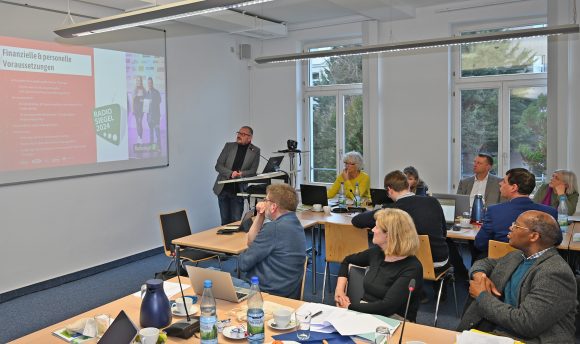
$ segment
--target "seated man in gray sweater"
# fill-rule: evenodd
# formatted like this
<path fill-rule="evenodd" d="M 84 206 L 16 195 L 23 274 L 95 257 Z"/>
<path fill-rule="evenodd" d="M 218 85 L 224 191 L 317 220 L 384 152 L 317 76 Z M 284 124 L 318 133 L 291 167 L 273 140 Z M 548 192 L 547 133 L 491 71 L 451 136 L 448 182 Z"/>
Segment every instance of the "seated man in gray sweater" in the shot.
<path fill-rule="evenodd" d="M 519 339 L 528 343 L 575 343 L 575 317 L 577 304 L 576 281 L 572 271 L 566 262 L 558 253 L 556 247 L 562 240 L 560 229 L 555 219 L 543 211 L 531 210 L 521 214 L 511 226 L 508 236 L 509 244 L 518 250 L 496 260 L 487 258 L 475 262 L 470 272 L 472 280 L 470 284 L 469 292 L 472 299 L 461 320 L 458 330 L 461 331 L 473 328 Z"/>
<path fill-rule="evenodd" d="M 298 200 L 295 190 L 287 184 L 275 184 L 268 186 L 266 199 L 256 205 L 257 215 L 248 233 L 248 249 L 239 256 L 239 264 L 241 271 L 246 272 L 248 277 L 258 276 L 261 290 L 276 295 L 299 299 L 304 268 L 306 245 L 304 229 L 296 216 L 295 211 L 298 204 Z M 265 219 L 271 220 L 265 223 Z"/>

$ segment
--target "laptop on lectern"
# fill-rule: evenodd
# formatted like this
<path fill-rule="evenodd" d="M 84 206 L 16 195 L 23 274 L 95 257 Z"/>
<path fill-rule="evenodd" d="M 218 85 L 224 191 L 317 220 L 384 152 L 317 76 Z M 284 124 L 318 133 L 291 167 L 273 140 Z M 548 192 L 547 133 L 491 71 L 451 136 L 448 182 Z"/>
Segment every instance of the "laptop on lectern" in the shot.
<path fill-rule="evenodd" d="M 279 171 L 281 163 L 284 157 L 284 155 L 280 155 L 282 156 L 274 156 L 269 158 L 267 163 L 262 172 L 262 174 L 268 173 L 275 172 Z"/>

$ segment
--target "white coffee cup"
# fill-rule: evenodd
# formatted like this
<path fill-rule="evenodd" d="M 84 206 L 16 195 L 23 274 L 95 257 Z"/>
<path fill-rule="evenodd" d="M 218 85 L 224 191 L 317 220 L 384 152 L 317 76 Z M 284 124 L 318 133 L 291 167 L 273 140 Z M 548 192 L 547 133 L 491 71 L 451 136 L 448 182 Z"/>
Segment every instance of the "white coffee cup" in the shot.
<path fill-rule="evenodd" d="M 323 210 L 326 215 L 330 215 L 331 214 L 331 210 L 332 210 L 330 206 L 325 206 L 324 205 Z"/>
<path fill-rule="evenodd" d="M 147 327 L 147 328 L 140 329 L 139 334 L 141 338 L 141 344 L 156 344 L 160 333 L 160 330 L 156 328 L 152 327 Z"/>
<path fill-rule="evenodd" d="M 312 208 L 313 210 L 313 211 L 317 212 L 321 212 L 323 209 L 321 204 L 314 204 Z"/>
<path fill-rule="evenodd" d="M 175 300 L 175 302 L 172 306 L 172 311 L 176 312 L 180 314 L 185 314 L 185 309 L 183 299 L 184 298 L 180 297 Z M 185 303 L 187 307 L 188 312 L 191 308 L 193 304 L 193 300 L 191 298 L 187 297 L 185 299 Z"/>
<path fill-rule="evenodd" d="M 287 327 L 291 320 L 292 312 L 289 310 L 285 308 L 279 308 L 275 310 L 274 310 L 273 314 L 275 323 L 276 323 L 277 327 L 283 328 Z"/>

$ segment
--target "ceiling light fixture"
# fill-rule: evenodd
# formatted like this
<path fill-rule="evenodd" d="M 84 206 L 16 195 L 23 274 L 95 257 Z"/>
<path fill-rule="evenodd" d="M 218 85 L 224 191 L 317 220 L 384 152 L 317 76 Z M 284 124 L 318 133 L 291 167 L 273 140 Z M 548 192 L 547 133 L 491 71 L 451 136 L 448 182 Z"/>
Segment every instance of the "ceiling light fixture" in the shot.
<path fill-rule="evenodd" d="M 549 27 L 544 27 L 512 30 L 490 33 L 476 34 L 444 38 L 439 38 L 404 42 L 342 48 L 330 50 L 308 52 L 291 54 L 268 56 L 256 58 L 255 62 L 259 64 L 296 61 L 317 58 L 345 56 L 389 52 L 396 52 L 427 48 L 452 46 L 466 44 L 500 41 L 525 38 L 565 34 L 571 34 L 580 32 L 580 27 L 576 24 L 568 24 Z"/>
<path fill-rule="evenodd" d="M 204 14 L 268 2 L 273 0 L 186 0 L 159 6 L 129 12 L 117 15 L 91 20 L 57 29 L 54 32 L 58 35 L 65 38 L 71 38 L 124 29 L 134 27 L 154 24 L 160 22 L 178 19 L 191 16 Z"/>

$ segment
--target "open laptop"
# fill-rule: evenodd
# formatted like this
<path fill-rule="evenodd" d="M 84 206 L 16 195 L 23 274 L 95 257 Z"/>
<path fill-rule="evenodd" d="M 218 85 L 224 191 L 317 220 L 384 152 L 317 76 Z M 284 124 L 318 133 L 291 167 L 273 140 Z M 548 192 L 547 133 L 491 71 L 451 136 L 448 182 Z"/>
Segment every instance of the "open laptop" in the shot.
<path fill-rule="evenodd" d="M 221 226 L 223 227 L 216 232 L 219 234 L 225 234 L 237 232 L 239 231 L 248 232 L 253 222 L 252 218 L 255 212 L 255 207 L 252 208 L 245 212 L 242 217 L 239 225 L 227 225 Z"/>
<path fill-rule="evenodd" d="M 188 265 L 186 266 L 188 274 L 196 295 L 202 296 L 203 290 L 203 285 L 205 280 L 212 280 L 212 291 L 215 298 L 238 303 L 246 299 L 249 294 L 249 289 L 234 287 L 231 275 L 227 272 L 216 270 L 197 267 Z"/>
<path fill-rule="evenodd" d="M 455 218 L 462 215 L 465 212 L 470 212 L 469 201 L 469 195 L 445 194 L 434 193 L 432 196 L 438 200 L 442 207 L 444 212 L 446 223 L 450 225 L 454 224 Z"/>
<path fill-rule="evenodd" d="M 266 173 L 275 172 L 279 171 L 281 163 L 284 157 L 284 155 L 280 155 L 282 156 L 274 156 L 269 158 L 266 165 L 263 169 L 262 174 Z"/>
<path fill-rule="evenodd" d="M 380 205 L 384 204 L 393 203 L 393 201 L 388 195 L 387 190 L 384 189 L 372 188 L 370 190 L 371 199 L 373 206 L 376 205 Z"/>
<path fill-rule="evenodd" d="M 138 332 L 137 328 L 122 309 L 121 312 L 117 315 L 115 319 L 111 324 L 98 342 L 100 344 L 128 344 L 132 343 Z"/>
<path fill-rule="evenodd" d="M 304 184 L 300 184 L 301 202 L 305 205 L 321 204 L 323 206 L 328 206 L 327 190 L 325 186 L 319 185 Z"/>

